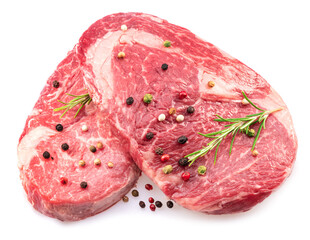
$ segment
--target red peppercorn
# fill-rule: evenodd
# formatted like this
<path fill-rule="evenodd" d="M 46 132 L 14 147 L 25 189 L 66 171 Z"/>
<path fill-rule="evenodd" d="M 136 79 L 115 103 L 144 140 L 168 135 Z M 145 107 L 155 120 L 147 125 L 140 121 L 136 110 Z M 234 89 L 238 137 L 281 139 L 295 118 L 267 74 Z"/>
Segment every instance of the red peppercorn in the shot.
<path fill-rule="evenodd" d="M 155 198 L 149 197 L 149 199 L 148 199 L 150 203 L 154 203 L 154 199 Z"/>
<path fill-rule="evenodd" d="M 188 172 L 184 172 L 181 177 L 182 177 L 182 178 L 184 181 L 188 181 L 190 177 L 190 173 Z"/>
<path fill-rule="evenodd" d="M 152 191 L 153 187 L 151 184 L 147 184 L 146 183 L 145 188 L 150 191 L 151 189 Z"/>
<path fill-rule="evenodd" d="M 68 179 L 65 177 L 61 177 L 60 180 L 61 184 L 65 185 L 66 183 L 67 185 Z"/>
<path fill-rule="evenodd" d="M 161 161 L 164 162 L 168 161 L 170 158 L 171 157 L 167 154 L 165 154 L 161 156 Z"/>
<path fill-rule="evenodd" d="M 154 204 L 150 204 L 150 209 L 151 211 L 155 211 L 156 210 L 156 206 Z"/>
<path fill-rule="evenodd" d="M 179 94 L 179 99 L 183 99 L 187 97 L 187 93 L 185 91 L 181 91 Z"/>

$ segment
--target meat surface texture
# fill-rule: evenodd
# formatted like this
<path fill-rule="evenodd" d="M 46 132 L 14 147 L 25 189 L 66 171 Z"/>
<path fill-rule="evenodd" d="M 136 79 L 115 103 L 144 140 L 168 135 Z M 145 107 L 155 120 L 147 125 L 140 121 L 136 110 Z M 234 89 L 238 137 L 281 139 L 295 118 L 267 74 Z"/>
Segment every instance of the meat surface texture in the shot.
<path fill-rule="evenodd" d="M 103 113 L 97 111 L 97 107 L 92 103 L 82 110 L 75 119 L 75 111 L 68 111 L 66 115 L 60 119 L 61 113 L 52 110 L 61 106 L 57 99 L 67 102 L 73 98 L 64 93 L 79 94 L 85 94 L 85 89 L 83 85 L 83 74 L 80 64 L 82 57 L 78 55 L 75 48 L 59 65 L 54 73 L 48 80 L 32 112 L 28 118 L 18 146 L 19 168 L 23 186 L 33 207 L 44 214 L 65 221 L 76 221 L 96 214 L 108 208 L 120 200 L 135 184 L 140 175 L 140 171 L 134 163 L 129 153 L 125 150 L 128 143 L 118 137 L 118 130 L 108 124 Z M 103 146 L 94 153 L 89 150 L 90 145 L 96 146 L 99 141 Z M 64 127 L 62 131 L 56 131 L 56 124 L 60 124 Z M 54 80 L 59 82 L 59 88 L 52 87 Z M 65 142 L 70 148 L 65 151 L 61 147 Z M 95 158 L 101 161 L 100 165 L 94 165 Z M 47 158 L 42 157 L 45 151 L 51 155 Z M 88 131 L 82 131 L 82 125 L 88 126 Z M 87 183 L 86 189 L 81 187 L 82 181 Z M 108 162 L 113 162 L 113 168 L 107 166 Z M 84 166 L 79 165 L 80 160 L 85 162 Z"/>
<path fill-rule="evenodd" d="M 77 48 L 79 53 L 85 57 L 83 64 L 86 75 L 84 82 L 96 105 L 103 111 L 107 113 L 110 124 L 114 126 L 129 143 L 129 152 L 141 170 L 154 181 L 167 196 L 186 208 L 211 214 L 226 214 L 247 211 L 270 195 L 291 173 L 297 150 L 297 140 L 290 114 L 283 100 L 271 86 L 261 76 L 245 65 L 210 43 L 206 42 L 187 30 L 154 16 L 140 13 L 121 13 L 108 16 L 94 23 L 81 37 Z M 214 150 L 196 161 L 192 166 L 182 167 L 178 165 L 178 160 L 188 154 L 197 151 L 207 144 L 210 140 L 197 134 L 218 131 L 227 124 L 213 121 L 217 113 L 226 118 L 242 117 L 259 112 L 249 104 L 242 105 L 242 90 L 260 108 L 271 110 L 282 106 L 283 110 L 270 115 L 256 145 L 258 156 L 253 156 L 251 149 L 254 140 L 243 134 L 237 134 L 231 155 L 229 155 L 231 136 L 227 136 L 220 145 L 216 165 L 213 164 Z M 155 151 L 160 146 L 171 158 L 163 164 Z M 147 104 L 141 101 L 146 93 L 153 95 L 151 103 Z M 208 169 L 205 175 L 198 175 L 197 168 L 202 165 Z M 163 167 L 170 164 L 174 170 L 169 174 L 163 173 Z M 184 181 L 180 175 L 186 171 L 190 173 L 190 180 Z M 185 136 L 189 139 L 185 144 L 181 144 L 176 140 L 181 136 Z M 126 105 L 127 97 L 133 97 L 134 101 L 133 105 Z M 180 122 L 176 121 L 176 115 L 184 115 L 184 121 Z M 186 112 L 189 106 L 194 106 L 195 112 L 190 114 Z M 170 40 L 171 46 L 166 48 L 163 44 L 165 40 Z M 180 91 L 186 91 L 187 97 L 180 99 Z M 165 114 L 165 121 L 158 121 L 159 114 Z M 173 106 L 177 112 L 171 116 L 168 112 Z M 151 139 L 145 138 L 150 131 L 155 136 Z M 123 59 L 118 57 L 119 52 L 125 52 Z M 126 25 L 127 31 L 121 31 L 121 25 Z M 215 84 L 212 88 L 207 84 L 212 80 Z M 161 69 L 164 63 L 168 64 L 168 69 Z M 259 124 L 253 127 L 257 132 Z"/>

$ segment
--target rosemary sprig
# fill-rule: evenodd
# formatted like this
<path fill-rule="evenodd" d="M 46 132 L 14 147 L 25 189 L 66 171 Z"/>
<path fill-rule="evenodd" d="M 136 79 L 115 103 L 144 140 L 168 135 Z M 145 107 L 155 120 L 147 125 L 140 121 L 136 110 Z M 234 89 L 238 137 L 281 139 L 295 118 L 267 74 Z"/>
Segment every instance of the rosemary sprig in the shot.
<path fill-rule="evenodd" d="M 65 110 L 61 116 L 59 117 L 62 118 L 67 112 L 67 111 L 73 108 L 78 105 L 81 105 L 77 111 L 74 117 L 75 119 L 76 117 L 83 107 L 87 104 L 89 105 L 90 104 L 92 100 L 89 94 L 78 95 L 74 95 L 70 94 L 67 93 L 68 96 L 74 97 L 74 99 L 73 99 L 67 103 L 63 102 L 59 100 L 57 101 L 59 102 L 63 104 L 64 104 L 64 106 L 54 109 L 55 112 Z"/>
<path fill-rule="evenodd" d="M 259 127 L 252 146 L 252 152 L 255 148 L 255 146 L 262 130 L 262 128 L 266 129 L 265 125 L 266 121 L 270 114 L 274 113 L 274 112 L 282 110 L 282 108 L 278 108 L 273 110 L 264 110 L 258 107 L 252 102 L 249 99 L 242 90 L 243 97 L 255 108 L 261 112 L 249 115 L 239 118 L 224 118 L 218 115 L 215 115 L 219 118 L 214 119 L 214 121 L 221 122 L 228 122 L 231 124 L 226 125 L 224 129 L 216 132 L 206 133 L 208 134 L 197 133 L 203 136 L 209 138 L 214 139 L 208 143 L 206 147 L 204 147 L 200 150 L 194 152 L 185 156 L 185 158 L 189 158 L 190 166 L 195 162 L 198 158 L 203 156 L 213 149 L 216 148 L 214 159 L 214 165 L 216 162 L 217 155 L 218 153 L 219 147 L 224 138 L 230 134 L 232 134 L 232 138 L 229 151 L 229 155 L 231 155 L 233 144 L 236 136 L 238 132 L 244 132 L 248 135 L 249 127 L 257 123 L 261 123 Z"/>

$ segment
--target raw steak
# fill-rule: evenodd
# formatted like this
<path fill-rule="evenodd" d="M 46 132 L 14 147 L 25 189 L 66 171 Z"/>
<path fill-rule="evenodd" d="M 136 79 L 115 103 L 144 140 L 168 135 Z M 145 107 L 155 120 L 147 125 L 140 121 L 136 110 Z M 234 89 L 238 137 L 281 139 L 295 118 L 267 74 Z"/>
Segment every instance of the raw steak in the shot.
<path fill-rule="evenodd" d="M 85 93 L 82 80 L 83 76 L 80 64 L 81 58 L 74 49 L 60 64 L 54 74 L 50 77 L 26 123 L 24 131 L 20 139 L 18 150 L 20 176 L 29 201 L 36 209 L 46 215 L 66 221 L 76 221 L 94 215 L 108 208 L 121 199 L 134 185 L 140 175 L 140 171 L 135 165 L 126 149 L 127 142 L 122 139 L 118 138 L 118 130 L 108 124 L 104 116 L 93 103 L 89 105 L 74 119 L 75 111 L 71 110 L 60 120 L 61 113 L 52 110 L 62 105 L 56 100 L 69 101 L 73 99 L 64 93 L 79 94 Z M 99 149 L 94 153 L 89 150 L 90 145 L 96 146 L 97 142 L 102 142 L 104 149 Z M 64 142 L 70 146 L 66 152 L 60 147 Z M 56 131 L 56 126 L 60 122 L 63 127 L 63 131 Z M 52 83 L 56 80 L 61 84 L 58 88 L 54 88 Z M 94 159 L 101 159 L 101 165 L 94 165 Z M 51 156 L 46 159 L 42 156 L 46 150 Z M 82 131 L 82 125 L 88 126 L 88 131 Z M 79 166 L 79 160 L 84 160 L 85 166 Z M 114 164 L 113 168 L 107 167 L 108 161 Z M 87 182 L 86 188 L 81 187 L 81 182 Z"/>
<path fill-rule="evenodd" d="M 130 154 L 141 170 L 155 182 L 167 196 L 186 208 L 211 214 L 225 214 L 246 211 L 269 196 L 290 174 L 296 156 L 297 140 L 289 112 L 284 102 L 276 92 L 262 77 L 239 61 L 208 42 L 204 41 L 189 31 L 154 16 L 138 13 L 120 13 L 105 17 L 92 25 L 82 36 L 77 47 L 78 52 L 85 57 L 82 61 L 85 85 L 94 101 L 102 111 L 106 112 L 110 122 L 128 142 Z M 269 110 L 283 106 L 283 110 L 273 114 L 267 119 L 266 128 L 262 132 L 256 146 L 259 156 L 253 157 L 251 150 L 253 139 L 243 134 L 237 134 L 231 155 L 229 157 L 230 136 L 226 137 L 219 148 L 216 165 L 213 164 L 215 149 L 199 159 L 190 167 L 180 167 L 177 161 L 184 156 L 200 149 L 207 144 L 210 140 L 197 134 L 197 132 L 206 133 L 221 130 L 226 123 L 214 122 L 215 115 L 219 114 L 225 118 L 240 117 L 258 112 L 250 105 L 242 105 L 242 89 L 254 103 L 261 108 Z M 164 164 L 153 151 L 160 146 L 171 158 Z M 153 99 L 149 105 L 141 101 L 146 93 L 152 94 Z M 202 165 L 207 167 L 206 175 L 199 176 L 196 169 Z M 173 171 L 169 174 L 164 174 L 162 170 L 167 163 L 173 166 Z M 189 171 L 191 177 L 187 182 L 180 177 L 184 171 Z M 177 142 L 180 136 L 185 136 L 189 139 L 184 145 Z M 134 101 L 133 105 L 126 105 L 127 97 L 133 97 Z M 181 122 L 176 121 L 176 115 L 184 115 L 185 119 Z M 196 111 L 190 114 L 185 110 L 192 105 Z M 173 44 L 169 47 L 163 46 L 164 40 L 168 40 Z M 184 99 L 180 99 L 180 91 L 184 91 L 188 94 Z M 151 131 L 155 136 L 148 140 L 145 135 Z M 165 114 L 165 121 L 158 121 L 159 114 Z M 176 114 L 170 115 L 168 112 L 173 106 L 176 110 Z M 118 52 L 125 52 L 125 58 L 118 58 Z M 120 25 L 126 25 L 128 29 L 122 32 Z M 164 70 L 161 68 L 164 63 L 168 64 L 168 69 Z M 208 85 L 209 81 L 214 81 L 214 88 Z M 258 123 L 253 127 L 257 131 Z"/>

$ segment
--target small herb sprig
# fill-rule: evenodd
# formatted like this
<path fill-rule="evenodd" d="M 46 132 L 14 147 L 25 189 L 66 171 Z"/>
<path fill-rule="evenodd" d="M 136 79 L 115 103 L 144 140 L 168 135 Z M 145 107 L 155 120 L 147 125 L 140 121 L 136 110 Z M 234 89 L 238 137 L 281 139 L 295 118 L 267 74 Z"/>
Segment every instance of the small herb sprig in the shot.
<path fill-rule="evenodd" d="M 74 97 L 74 99 L 73 99 L 67 103 L 63 102 L 59 100 L 57 101 L 59 102 L 63 104 L 64 104 L 64 106 L 54 109 L 55 112 L 65 110 L 61 116 L 59 117 L 62 118 L 67 112 L 67 111 L 73 108 L 78 105 L 81 105 L 77 111 L 74 117 L 75 119 L 76 117 L 83 107 L 87 104 L 89 105 L 90 104 L 92 100 L 89 94 L 78 95 L 74 95 L 70 94 L 67 93 L 68 96 Z"/>
<path fill-rule="evenodd" d="M 187 155 L 184 157 L 189 159 L 189 166 L 191 166 L 198 158 L 203 156 L 216 147 L 214 159 L 214 165 L 216 162 L 217 155 L 218 153 L 219 147 L 224 138 L 230 134 L 232 134 L 232 139 L 230 144 L 229 155 L 231 155 L 233 144 L 236 136 L 238 132 L 244 132 L 248 134 L 250 126 L 251 126 L 257 123 L 261 123 L 259 127 L 252 146 L 252 152 L 255 148 L 255 146 L 262 130 L 262 128 L 266 129 L 265 123 L 270 114 L 274 113 L 274 112 L 282 110 L 282 108 L 278 108 L 273 110 L 264 110 L 258 107 L 252 102 L 249 99 L 242 90 L 243 97 L 255 108 L 261 112 L 258 113 L 245 116 L 247 117 L 237 118 L 224 118 L 218 115 L 215 115 L 219 118 L 213 120 L 219 122 L 228 122 L 231 124 L 225 125 L 225 129 L 216 132 L 206 133 L 208 134 L 197 133 L 208 138 L 213 138 L 213 140 L 208 143 L 207 146 L 197 151 Z"/>

